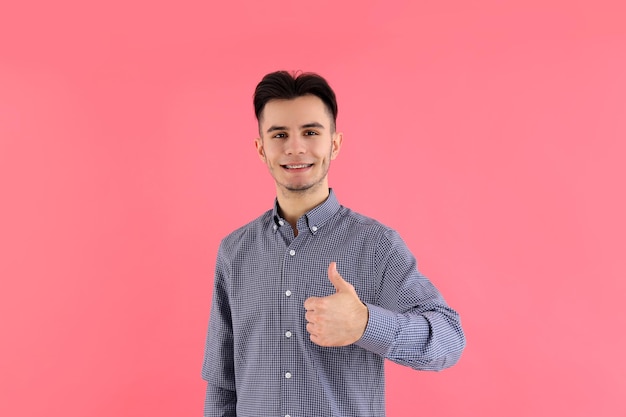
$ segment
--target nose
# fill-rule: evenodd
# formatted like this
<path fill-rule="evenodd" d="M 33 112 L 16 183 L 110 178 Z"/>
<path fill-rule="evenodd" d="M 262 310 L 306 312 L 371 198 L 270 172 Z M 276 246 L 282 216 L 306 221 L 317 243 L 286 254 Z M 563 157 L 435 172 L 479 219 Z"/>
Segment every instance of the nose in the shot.
<path fill-rule="evenodd" d="M 304 139 L 298 136 L 293 136 L 289 137 L 285 143 L 285 153 L 289 155 L 302 154 L 306 153 L 306 145 Z"/>

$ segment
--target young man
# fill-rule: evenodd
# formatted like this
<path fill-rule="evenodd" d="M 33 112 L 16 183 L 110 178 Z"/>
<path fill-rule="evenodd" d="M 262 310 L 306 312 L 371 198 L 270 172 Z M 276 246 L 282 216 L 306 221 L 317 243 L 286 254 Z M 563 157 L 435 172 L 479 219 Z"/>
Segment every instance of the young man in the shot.
<path fill-rule="evenodd" d="M 343 135 L 335 130 L 337 107 L 334 93 L 323 77 L 308 73 L 294 75 L 281 71 L 266 75 L 256 88 L 254 103 L 260 134 L 255 142 L 258 156 L 267 166 L 276 186 L 276 199 L 273 209 L 227 236 L 221 243 L 217 256 L 213 298 L 202 375 L 207 384 L 204 416 L 270 417 L 381 417 L 385 415 L 383 363 L 385 358 L 419 370 L 441 370 L 456 363 L 466 343 L 457 313 L 449 307 L 432 283 L 418 272 L 415 259 L 395 230 L 342 206 L 328 184 L 329 163 L 338 156 Z"/>

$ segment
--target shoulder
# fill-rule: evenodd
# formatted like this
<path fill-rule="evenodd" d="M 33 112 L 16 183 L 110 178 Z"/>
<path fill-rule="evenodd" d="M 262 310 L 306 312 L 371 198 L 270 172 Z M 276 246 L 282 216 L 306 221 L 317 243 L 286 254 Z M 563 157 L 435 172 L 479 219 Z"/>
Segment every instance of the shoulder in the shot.
<path fill-rule="evenodd" d="M 342 206 L 340 211 L 339 222 L 340 227 L 345 228 L 345 233 L 354 233 L 365 236 L 369 239 L 376 241 L 378 245 L 388 249 L 394 246 L 405 246 L 405 243 L 397 230 L 371 217 L 367 216 L 348 208 Z"/>
<path fill-rule="evenodd" d="M 231 232 L 222 239 L 220 246 L 220 251 L 227 253 L 235 251 L 242 246 L 244 246 L 253 242 L 260 237 L 271 227 L 272 217 L 272 210 L 268 210 L 257 218 Z"/>
<path fill-rule="evenodd" d="M 358 229 L 362 231 L 380 234 L 395 233 L 394 229 L 369 216 L 364 215 L 349 208 L 342 206 L 339 212 L 339 222 L 350 228 Z"/>

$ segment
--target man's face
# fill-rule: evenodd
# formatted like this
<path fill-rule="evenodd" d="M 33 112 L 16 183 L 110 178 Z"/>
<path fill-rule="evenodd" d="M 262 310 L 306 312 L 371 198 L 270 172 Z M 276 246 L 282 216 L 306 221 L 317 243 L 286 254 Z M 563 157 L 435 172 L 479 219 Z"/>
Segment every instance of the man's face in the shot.
<path fill-rule="evenodd" d="M 331 132 L 332 120 L 330 115 L 321 99 L 311 94 L 288 100 L 272 100 L 268 102 L 262 112 L 260 120 L 260 138 L 256 138 L 255 145 L 260 158 L 267 166 L 276 183 L 277 188 L 285 192 L 305 193 L 328 188 L 327 174 L 331 160 L 335 158 L 340 150 L 342 135 L 336 132 Z"/>

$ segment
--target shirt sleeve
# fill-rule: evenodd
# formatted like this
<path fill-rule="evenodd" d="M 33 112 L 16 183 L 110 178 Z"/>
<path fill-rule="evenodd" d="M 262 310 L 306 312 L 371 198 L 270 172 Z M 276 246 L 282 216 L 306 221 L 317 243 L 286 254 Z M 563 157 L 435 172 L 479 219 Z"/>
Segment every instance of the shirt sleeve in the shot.
<path fill-rule="evenodd" d="M 356 345 L 378 354 L 396 363 L 419 370 L 441 370 L 453 365 L 458 361 L 466 343 L 458 313 L 449 307 L 439 292 L 429 280 L 418 271 L 416 260 L 396 231 L 388 230 L 382 237 L 376 250 L 377 274 L 381 280 L 376 303 L 366 303 L 369 311 L 369 317 L 365 332 Z"/>
<path fill-rule="evenodd" d="M 212 302 L 202 370 L 202 378 L 207 381 L 207 387 L 204 408 L 204 417 L 236 417 L 236 395 L 234 369 L 233 336 L 232 324 L 228 293 L 228 271 L 224 260 L 221 245 L 217 257 Z"/>

